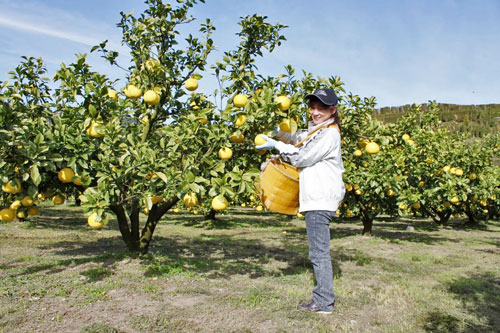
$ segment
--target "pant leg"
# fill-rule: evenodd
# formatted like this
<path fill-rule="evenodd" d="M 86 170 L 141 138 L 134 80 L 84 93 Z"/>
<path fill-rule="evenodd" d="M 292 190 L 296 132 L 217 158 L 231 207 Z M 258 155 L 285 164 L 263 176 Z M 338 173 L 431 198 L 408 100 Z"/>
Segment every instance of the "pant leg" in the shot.
<path fill-rule="evenodd" d="M 309 249 L 309 257 L 312 262 L 316 284 L 313 290 L 313 299 L 314 303 L 321 307 L 328 306 L 334 303 L 335 297 L 333 283 L 333 274 L 330 251 L 330 231 L 329 224 L 334 216 L 334 212 L 330 211 L 308 211 L 305 215 Z"/>

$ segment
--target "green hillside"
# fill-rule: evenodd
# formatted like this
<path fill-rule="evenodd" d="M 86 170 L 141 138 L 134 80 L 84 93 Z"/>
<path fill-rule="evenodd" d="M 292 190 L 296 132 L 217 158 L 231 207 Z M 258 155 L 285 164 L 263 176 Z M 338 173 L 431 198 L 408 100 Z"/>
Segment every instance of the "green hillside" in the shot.
<path fill-rule="evenodd" d="M 500 104 L 470 105 L 443 104 L 439 103 L 440 109 L 439 116 L 444 126 L 454 131 L 469 132 L 475 137 L 482 137 L 488 134 L 500 133 Z M 394 122 L 411 108 L 411 105 L 405 105 L 394 107 L 386 107 L 375 110 L 374 114 L 376 118 L 384 122 Z M 427 104 L 421 104 L 422 113 L 426 111 L 428 106 Z"/>

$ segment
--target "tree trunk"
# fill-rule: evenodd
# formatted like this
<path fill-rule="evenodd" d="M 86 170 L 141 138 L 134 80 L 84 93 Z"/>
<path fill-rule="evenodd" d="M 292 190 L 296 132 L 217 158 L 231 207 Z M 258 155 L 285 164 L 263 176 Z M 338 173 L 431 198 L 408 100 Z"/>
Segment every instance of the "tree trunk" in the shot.
<path fill-rule="evenodd" d="M 144 254 L 148 253 L 149 246 L 155 229 L 158 222 L 167 211 L 177 203 L 179 199 L 177 197 L 173 197 L 166 201 L 153 205 L 149 214 L 145 226 L 139 234 L 139 216 L 140 208 L 138 200 L 132 200 L 131 211 L 129 215 L 127 215 L 125 207 L 122 205 L 111 205 L 110 207 L 117 217 L 119 228 L 123 239 L 129 251 Z"/>
<path fill-rule="evenodd" d="M 217 220 L 216 219 L 216 211 L 213 209 L 211 209 L 209 213 L 205 216 L 205 219 L 209 219 L 213 221 Z"/>
<path fill-rule="evenodd" d="M 126 213 L 125 207 L 122 205 L 116 204 L 109 207 L 115 214 L 117 218 L 118 222 L 119 229 L 123 239 L 129 251 L 136 252 L 138 251 L 138 247 L 135 245 L 139 244 L 133 240 L 132 235 L 130 228 L 130 221 L 129 217 Z"/>
<path fill-rule="evenodd" d="M 464 212 L 468 218 L 468 223 L 471 224 L 477 224 L 477 222 L 472 211 L 468 210 L 464 210 L 466 211 Z"/>
<path fill-rule="evenodd" d="M 365 217 L 362 214 L 361 218 L 363 225 L 362 235 L 367 236 L 371 236 L 372 234 L 373 219 L 372 219 Z"/>
<path fill-rule="evenodd" d="M 179 198 L 174 196 L 168 200 L 154 205 L 149 213 L 148 218 L 144 227 L 142 230 L 140 239 L 139 250 L 140 253 L 145 254 L 148 252 L 149 246 L 156 226 L 163 215 L 172 207 L 178 202 Z"/>

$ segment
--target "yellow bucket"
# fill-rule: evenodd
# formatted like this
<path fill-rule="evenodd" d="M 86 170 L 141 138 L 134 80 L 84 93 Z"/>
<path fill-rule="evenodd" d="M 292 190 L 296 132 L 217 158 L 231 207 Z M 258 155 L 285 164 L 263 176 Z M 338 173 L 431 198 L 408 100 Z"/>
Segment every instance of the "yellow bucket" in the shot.
<path fill-rule="evenodd" d="M 261 199 L 264 206 L 269 210 L 279 213 L 289 215 L 294 215 L 298 213 L 299 193 L 299 173 L 298 169 L 291 165 L 279 160 L 271 160 L 260 174 L 260 179 Z"/>

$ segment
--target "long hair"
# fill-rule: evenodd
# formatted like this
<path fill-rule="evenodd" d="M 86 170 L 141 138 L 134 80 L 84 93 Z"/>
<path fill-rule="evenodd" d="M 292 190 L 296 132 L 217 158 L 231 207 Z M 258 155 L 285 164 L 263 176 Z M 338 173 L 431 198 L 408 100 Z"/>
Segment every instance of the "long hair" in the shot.
<path fill-rule="evenodd" d="M 340 118 L 338 114 L 338 109 L 336 105 L 335 106 L 336 110 L 332 117 L 334 118 L 334 123 L 337 124 L 337 125 L 339 129 L 340 134 L 342 131 L 340 122 L 341 122 Z"/>

